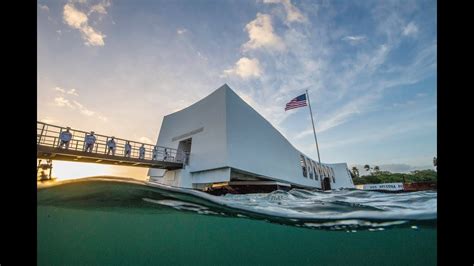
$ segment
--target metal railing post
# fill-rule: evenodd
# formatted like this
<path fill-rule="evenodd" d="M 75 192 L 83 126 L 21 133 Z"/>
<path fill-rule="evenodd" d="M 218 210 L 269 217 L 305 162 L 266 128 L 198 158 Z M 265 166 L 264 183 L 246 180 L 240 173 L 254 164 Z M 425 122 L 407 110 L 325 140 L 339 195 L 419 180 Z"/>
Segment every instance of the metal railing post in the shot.
<path fill-rule="evenodd" d="M 54 147 L 58 147 L 58 149 L 61 142 L 60 138 L 58 136 L 58 145 Z M 63 130 L 62 126 L 61 128 L 60 126 L 59 135 L 60 137 L 61 135 L 61 134 Z"/>
<path fill-rule="evenodd" d="M 44 124 L 43 124 L 39 139 L 37 144 L 41 144 L 41 140 L 43 135 L 44 129 L 46 125 Z"/>
<path fill-rule="evenodd" d="M 84 138 L 82 150 L 85 151 L 87 146 L 86 145 L 86 141 L 85 137 L 87 136 L 87 133 L 84 133 Z"/>

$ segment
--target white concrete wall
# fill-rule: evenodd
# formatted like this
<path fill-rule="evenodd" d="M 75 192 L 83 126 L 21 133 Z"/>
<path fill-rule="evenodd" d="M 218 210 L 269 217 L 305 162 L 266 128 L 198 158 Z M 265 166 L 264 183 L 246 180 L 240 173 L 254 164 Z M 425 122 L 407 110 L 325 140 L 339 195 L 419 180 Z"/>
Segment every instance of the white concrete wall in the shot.
<path fill-rule="evenodd" d="M 236 94 L 228 88 L 227 93 L 227 136 L 229 165 L 235 168 L 280 180 L 290 182 L 301 185 L 314 186 L 318 183 L 316 180 L 303 177 L 300 165 L 300 153 L 266 120 Z"/>
<path fill-rule="evenodd" d="M 163 178 L 154 178 L 159 182 L 174 186 L 190 188 L 194 182 L 198 183 L 203 181 L 203 178 L 193 179 L 191 172 L 219 168 L 227 166 L 226 118 L 226 113 L 225 90 L 218 89 L 205 98 L 184 109 L 164 117 L 158 138 L 157 145 L 177 149 L 180 141 L 190 138 L 192 139 L 190 159 L 189 164 L 184 169 L 172 171 L 167 171 L 166 175 L 172 175 L 171 172 L 174 172 L 175 178 L 174 180 Z M 219 174 L 208 175 L 210 176 L 206 179 L 210 182 L 222 182 L 230 180 L 230 173 L 224 174 L 220 171 Z M 147 176 L 156 177 L 163 175 L 163 170 L 157 169 L 150 169 Z M 203 128 L 203 131 L 179 139 L 173 140 L 174 138 L 201 128 Z"/>
<path fill-rule="evenodd" d="M 337 163 L 335 164 L 327 164 L 334 170 L 335 176 L 335 181 L 337 182 L 333 183 L 331 181 L 331 187 L 332 189 L 345 188 L 355 188 L 355 187 L 353 183 L 352 178 L 349 172 L 348 171 L 348 167 L 346 163 Z"/>
<path fill-rule="evenodd" d="M 206 171 L 195 172 L 191 174 L 192 183 L 201 184 L 211 183 L 216 182 L 226 182 L 230 181 L 230 168 L 220 168 L 218 169 L 214 169 Z"/>
<path fill-rule="evenodd" d="M 223 167 L 227 166 L 226 120 L 225 91 L 221 89 L 215 91 L 207 97 L 184 109 L 164 117 L 158 138 L 157 145 L 177 149 L 179 141 L 189 138 L 192 138 L 190 162 L 182 171 L 187 172 L 198 171 Z M 192 135 L 188 137 L 184 137 L 173 141 L 173 138 L 203 127 L 203 131 Z M 159 176 L 161 171 L 157 169 L 149 169 L 148 176 Z"/>

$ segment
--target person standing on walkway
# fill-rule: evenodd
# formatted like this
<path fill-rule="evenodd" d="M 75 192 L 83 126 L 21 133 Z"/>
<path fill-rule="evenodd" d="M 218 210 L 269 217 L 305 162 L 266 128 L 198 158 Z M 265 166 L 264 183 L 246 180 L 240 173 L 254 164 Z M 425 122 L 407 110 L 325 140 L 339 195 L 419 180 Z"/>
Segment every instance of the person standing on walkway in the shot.
<path fill-rule="evenodd" d="M 129 141 L 127 141 L 125 145 L 124 154 L 125 157 L 130 157 L 131 151 L 131 146 Z"/>
<path fill-rule="evenodd" d="M 60 141 L 59 149 L 60 148 L 62 148 L 62 146 L 65 146 L 65 149 L 68 149 L 69 147 L 70 142 L 72 138 L 72 135 L 70 131 L 70 127 L 67 127 L 66 130 L 61 132 L 59 137 Z"/>
<path fill-rule="evenodd" d="M 154 146 L 154 147 L 152 155 L 152 160 L 157 160 L 158 152 L 158 146 Z"/>
<path fill-rule="evenodd" d="M 107 141 L 107 149 L 108 147 L 107 155 L 109 155 L 112 150 L 112 154 L 114 157 L 115 153 L 116 145 L 115 140 L 113 135 L 110 140 Z"/>
<path fill-rule="evenodd" d="M 139 149 L 139 159 L 144 159 L 145 155 L 145 148 L 143 143 L 142 145 Z"/>
<path fill-rule="evenodd" d="M 94 136 L 94 131 L 91 131 L 90 134 L 86 134 L 85 139 L 85 152 L 92 152 L 93 147 L 95 143 L 96 139 L 95 134 Z"/>

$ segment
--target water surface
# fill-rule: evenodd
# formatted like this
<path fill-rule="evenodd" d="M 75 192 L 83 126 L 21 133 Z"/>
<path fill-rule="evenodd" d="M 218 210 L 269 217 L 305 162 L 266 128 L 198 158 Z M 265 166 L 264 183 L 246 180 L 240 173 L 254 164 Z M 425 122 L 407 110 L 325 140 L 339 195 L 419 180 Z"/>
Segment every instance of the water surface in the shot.
<path fill-rule="evenodd" d="M 92 179 L 74 180 L 74 182 L 38 189 L 38 265 L 436 265 L 436 192 L 421 192 L 397 194 L 344 190 L 330 193 L 301 190 L 279 191 L 267 194 L 232 195 L 222 196 L 213 202 L 191 196 L 150 187 L 143 184 L 122 179 Z M 215 202 L 223 202 L 225 206 Z"/>

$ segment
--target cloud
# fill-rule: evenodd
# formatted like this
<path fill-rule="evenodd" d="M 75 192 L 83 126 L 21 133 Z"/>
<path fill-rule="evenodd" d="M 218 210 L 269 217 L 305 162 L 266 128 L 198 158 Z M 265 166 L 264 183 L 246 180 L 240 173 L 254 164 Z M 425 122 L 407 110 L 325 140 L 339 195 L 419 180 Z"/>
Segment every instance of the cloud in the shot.
<path fill-rule="evenodd" d="M 187 32 L 187 29 L 183 28 L 178 28 L 177 30 L 177 34 L 181 35 Z"/>
<path fill-rule="evenodd" d="M 98 115 L 97 118 L 105 122 L 108 121 L 108 118 L 102 115 Z"/>
<path fill-rule="evenodd" d="M 264 48 L 281 51 L 291 46 L 285 53 L 280 53 L 276 56 L 258 50 L 252 51 L 252 60 L 258 60 L 258 67 L 255 75 L 251 75 L 246 66 L 246 60 L 239 60 L 233 68 L 225 70 L 223 74 L 233 74 L 242 77 L 234 87 L 240 88 L 238 95 L 255 99 L 251 105 L 271 123 L 284 135 L 284 129 L 279 126 L 290 114 L 290 112 L 284 112 L 284 105 L 288 100 L 294 98 L 304 88 L 320 82 L 319 76 L 325 64 L 323 47 L 324 39 L 312 43 L 307 28 L 288 26 L 281 37 L 275 34 L 269 14 L 258 13 L 255 20 L 248 23 L 246 27 L 250 40 L 243 45 L 243 53 L 247 52 L 251 49 Z M 255 85 L 249 86 L 244 77 L 256 77 L 260 77 Z M 323 36 L 327 35 L 318 28 L 313 33 Z M 261 61 L 265 62 L 265 76 L 262 70 Z"/>
<path fill-rule="evenodd" d="M 224 73 L 227 74 L 236 75 L 244 79 L 260 77 L 262 73 L 262 72 L 259 61 L 257 58 L 250 59 L 246 57 L 243 57 L 238 60 L 233 68 L 226 70 L 224 70 Z"/>
<path fill-rule="evenodd" d="M 307 20 L 306 16 L 303 15 L 298 8 L 295 7 L 291 2 L 291 0 L 265 0 L 262 2 L 267 3 L 272 3 L 277 4 L 279 3 L 283 5 L 287 14 L 286 21 L 287 23 L 296 22 L 306 22 Z"/>
<path fill-rule="evenodd" d="M 108 14 L 106 8 L 110 6 L 110 2 L 108 1 L 103 1 L 103 2 L 92 6 L 88 14 L 96 13 L 104 15 Z"/>
<path fill-rule="evenodd" d="M 52 88 L 56 91 L 61 93 L 62 94 L 67 94 L 77 96 L 79 96 L 79 94 L 78 94 L 76 89 L 70 89 L 66 91 L 65 89 L 58 87 L 54 87 L 56 88 Z"/>
<path fill-rule="evenodd" d="M 372 72 L 381 65 L 385 63 L 390 52 L 391 52 L 392 48 L 387 44 L 382 44 L 376 49 L 372 55 L 369 60 L 362 64 L 361 67 L 366 68 L 370 71 L 372 71 Z"/>
<path fill-rule="evenodd" d="M 82 29 L 83 36 L 85 36 L 86 42 L 85 44 L 88 46 L 104 46 L 104 40 L 103 40 L 106 36 L 102 34 L 99 32 L 95 31 L 92 27 L 88 26 L 83 28 Z"/>
<path fill-rule="evenodd" d="M 49 12 L 49 7 L 46 5 L 38 4 L 39 8 L 44 11 Z"/>
<path fill-rule="evenodd" d="M 58 91 L 62 93 L 65 93 L 65 90 L 59 87 L 54 87 L 56 88 L 52 88 L 56 91 Z"/>
<path fill-rule="evenodd" d="M 390 88 L 405 85 L 414 84 L 424 79 L 429 75 L 436 71 L 436 42 L 429 45 L 418 50 L 416 55 L 408 64 L 402 65 L 394 65 L 389 59 L 390 53 L 397 48 L 400 42 L 400 36 L 404 34 L 400 29 L 400 20 L 398 14 L 392 14 L 390 19 L 391 23 L 387 23 L 383 20 L 384 16 L 378 14 L 382 24 L 378 29 L 387 36 L 386 42 L 377 45 L 374 49 L 370 49 L 360 52 L 354 57 L 345 62 L 342 69 L 333 70 L 336 64 L 329 65 L 329 69 L 326 69 L 327 74 L 322 76 L 323 82 L 334 90 L 334 102 L 338 107 L 332 113 L 324 115 L 316 124 L 318 132 L 325 131 L 350 121 L 356 117 L 371 111 L 377 110 L 376 106 L 379 100 L 383 98 L 384 91 Z M 312 128 L 309 126 L 295 136 L 296 139 L 312 136 Z M 353 38 L 346 38 L 347 42 L 355 39 Z M 418 31 L 411 27 L 410 31 Z M 331 92 L 322 92 L 327 95 Z M 348 37 L 360 37 L 358 36 L 345 36 Z"/>
<path fill-rule="evenodd" d="M 403 30 L 402 34 L 405 36 L 416 36 L 418 32 L 418 28 L 414 22 L 410 22 L 408 25 L 403 28 Z"/>
<path fill-rule="evenodd" d="M 150 138 L 146 137 L 140 137 L 138 141 L 142 143 L 150 144 L 154 144 L 152 140 Z"/>
<path fill-rule="evenodd" d="M 98 113 L 87 108 L 82 104 L 79 102 L 75 100 L 70 100 L 62 96 L 58 96 L 54 98 L 54 104 L 58 107 L 66 107 L 72 110 L 78 110 L 80 114 L 84 115 L 89 117 L 94 116 L 101 120 L 106 121 L 108 120 L 108 118 Z M 73 90 L 68 91 L 66 94 L 72 94 L 68 92 L 75 92 L 74 88 Z"/>
<path fill-rule="evenodd" d="M 83 39 L 84 39 L 87 46 L 104 46 L 104 41 L 105 35 L 95 30 L 95 29 L 88 25 L 88 18 L 86 14 L 76 9 L 72 3 L 69 3 L 64 6 L 63 18 L 67 25 L 75 29 L 79 30 Z M 106 8 L 102 6 L 104 9 Z"/>
<path fill-rule="evenodd" d="M 360 102 L 364 102 L 365 100 L 364 98 L 362 101 L 360 100 L 357 102 L 351 102 L 339 108 L 338 108 L 337 112 L 334 112 L 328 115 L 329 118 L 327 118 L 319 123 L 319 132 L 323 132 L 344 123 L 354 116 L 360 114 L 361 112 L 359 109 L 361 105 Z"/>
<path fill-rule="evenodd" d="M 268 48 L 268 49 L 280 51 L 285 49 L 285 45 L 279 36 L 275 34 L 272 24 L 271 17 L 266 14 L 257 13 L 256 19 L 250 22 L 244 27 L 247 32 L 250 40 L 246 43 L 243 46 L 244 51 L 261 48 Z"/>
<path fill-rule="evenodd" d="M 60 106 L 58 107 L 62 107 L 66 106 L 70 108 L 74 109 L 74 107 L 70 102 L 69 100 L 64 98 L 65 97 L 58 96 L 60 97 L 55 97 L 54 100 L 55 105 Z"/>
<path fill-rule="evenodd" d="M 346 57 L 337 45 L 333 45 L 334 40 L 342 40 L 354 45 L 368 41 L 367 35 L 342 35 L 345 31 L 340 31 L 329 23 L 326 16 L 314 16 L 311 23 L 320 26 L 312 27 L 309 23 L 304 27 L 289 25 L 283 32 L 281 38 L 275 34 L 269 15 L 258 13 L 256 19 L 247 24 L 246 29 L 251 40 L 244 44 L 244 52 L 253 49 L 271 46 L 272 43 L 281 43 L 280 47 L 292 48 L 276 57 L 255 51 L 251 56 L 258 58 L 260 62 L 265 62 L 265 76 L 260 77 L 258 85 L 249 85 L 243 78 L 236 87 L 245 88 L 244 93 L 257 100 L 251 105 L 281 131 L 286 131 L 283 122 L 293 113 L 281 111 L 286 102 L 300 93 L 303 88 L 310 87 L 314 90 L 313 95 L 318 95 L 314 104 L 320 104 L 324 111 L 320 111 L 316 125 L 318 132 L 329 130 L 351 121 L 367 113 L 377 110 L 380 99 L 383 99 L 385 90 L 397 86 L 415 83 L 427 77 L 433 70 L 432 66 L 436 64 L 436 55 L 430 47 L 426 52 L 422 51 L 408 65 L 394 66 L 390 57 L 392 52 L 398 48 L 402 34 L 403 16 L 382 2 L 375 8 L 374 17 L 377 23 L 374 37 L 356 53 Z M 312 127 L 310 122 L 308 127 L 293 134 L 288 130 L 289 135 L 298 140 L 312 135 Z M 233 68 L 223 72 L 227 74 L 231 73 L 236 74 L 237 65 Z M 320 8 L 304 10 L 307 12 L 320 13 Z M 279 0 L 264 0 L 265 3 L 283 3 Z M 334 60 L 334 57 L 342 56 L 343 60 Z"/>
<path fill-rule="evenodd" d="M 400 103 L 393 103 L 392 105 L 393 107 L 402 108 L 407 108 L 411 106 L 412 106 L 417 103 L 415 100 L 407 100 L 407 101 Z"/>
<path fill-rule="evenodd" d="M 76 93 L 76 89 L 71 89 L 67 91 L 67 95 L 68 94 L 76 96 L 79 96 L 77 92 Z"/>
<path fill-rule="evenodd" d="M 316 130 L 318 133 L 326 131 L 342 124 L 348 121 L 355 116 L 359 115 L 367 109 L 367 103 L 378 97 L 377 95 L 365 95 L 354 100 L 338 108 L 334 111 L 325 116 L 324 118 L 316 122 Z M 299 133 L 294 137 L 297 139 L 302 138 L 307 136 L 313 134 L 312 127 L 308 127 L 307 129 Z"/>
<path fill-rule="evenodd" d="M 96 113 L 86 108 L 80 103 L 74 100 L 73 102 L 76 107 L 78 108 L 81 113 L 87 116 L 92 116 Z"/>
<path fill-rule="evenodd" d="M 55 119 L 50 117 L 47 117 L 39 119 L 39 121 L 45 123 L 49 124 L 53 124 L 59 121 Z"/>
<path fill-rule="evenodd" d="M 203 60 L 207 61 L 209 59 L 207 57 L 202 54 L 202 53 L 198 51 L 197 53 L 198 57 L 202 59 Z"/>
<path fill-rule="evenodd" d="M 367 40 L 366 36 L 360 35 L 356 36 L 345 36 L 345 37 L 341 39 L 348 42 L 352 45 L 356 45 L 363 42 Z"/>
<path fill-rule="evenodd" d="M 80 29 L 83 25 L 87 24 L 88 18 L 86 14 L 78 10 L 70 3 L 69 3 L 64 6 L 63 17 L 67 24 L 72 27 L 78 29 Z"/>
<path fill-rule="evenodd" d="M 383 45 L 367 56 L 361 57 L 355 63 L 356 67 L 355 72 L 349 71 L 342 74 L 339 81 L 336 85 L 357 89 L 353 92 L 343 91 L 345 99 L 351 99 L 348 103 L 343 105 L 325 117 L 319 122 L 318 131 L 325 131 L 349 121 L 354 117 L 372 110 L 373 103 L 382 98 L 385 90 L 398 86 L 417 83 L 425 78 L 435 69 L 436 57 L 436 43 L 420 51 L 411 64 L 400 66 L 391 66 L 389 71 L 396 74 L 392 78 L 386 77 L 382 74 L 374 75 L 379 68 L 386 63 L 387 57 L 390 50 L 388 45 Z M 310 134 L 312 129 L 309 126 L 306 130 L 297 135 L 297 137 L 302 137 Z M 359 94 L 363 91 L 363 96 L 358 95 L 354 97 L 354 93 Z M 365 79 L 368 76 L 372 78 Z"/>

